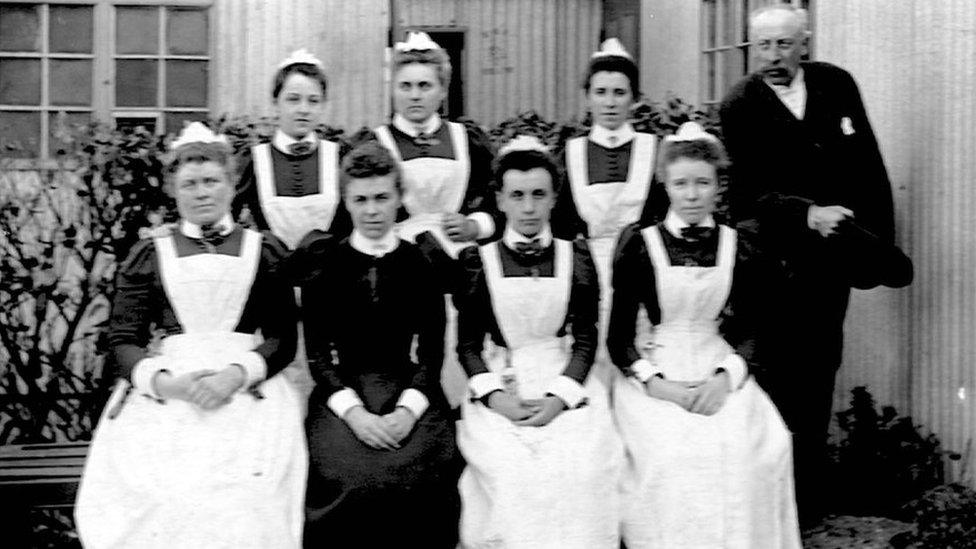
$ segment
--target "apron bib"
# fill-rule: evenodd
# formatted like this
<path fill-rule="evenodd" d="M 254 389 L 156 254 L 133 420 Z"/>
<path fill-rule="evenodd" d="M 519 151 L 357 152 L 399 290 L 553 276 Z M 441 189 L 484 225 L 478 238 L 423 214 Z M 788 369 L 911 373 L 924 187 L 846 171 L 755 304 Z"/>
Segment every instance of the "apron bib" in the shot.
<path fill-rule="evenodd" d="M 96 430 L 78 494 L 75 518 L 85 547 L 261 547 L 300 548 L 307 458 L 298 402 L 293 389 L 282 376 L 275 376 L 261 384 L 262 401 L 242 392 L 233 395 L 231 402 L 213 411 L 203 411 L 186 402 L 171 399 L 163 404 L 133 394 L 115 420 L 106 415 L 124 395 L 124 387 L 118 387 L 110 398 Z M 232 353 L 251 351 L 261 340 L 259 335 L 234 332 L 253 282 L 261 254 L 260 234 L 246 229 L 240 256 L 201 254 L 178 258 L 171 236 L 155 240 L 163 288 L 185 332 L 163 339 L 160 352 L 173 376 L 202 369 L 223 369 Z"/>
<path fill-rule="evenodd" d="M 612 424 L 605 393 L 593 375 L 584 384 L 588 400 L 587 406 L 564 411 L 545 427 L 520 427 L 478 402 L 465 401 L 462 405 L 463 420 L 458 425 L 458 444 L 468 463 L 459 483 L 462 500 L 461 537 L 466 547 L 617 549 L 619 542 L 618 478 L 622 462 L 622 448 Z M 556 239 L 554 278 L 503 277 L 496 242 L 480 248 L 495 317 L 508 348 L 496 348 L 486 361 L 491 372 L 501 372 L 508 364 L 512 366 L 520 398 L 542 398 L 549 383 L 563 372 L 570 357 L 569 338 L 555 337 L 565 318 L 571 289 L 573 251 L 571 242 Z"/>

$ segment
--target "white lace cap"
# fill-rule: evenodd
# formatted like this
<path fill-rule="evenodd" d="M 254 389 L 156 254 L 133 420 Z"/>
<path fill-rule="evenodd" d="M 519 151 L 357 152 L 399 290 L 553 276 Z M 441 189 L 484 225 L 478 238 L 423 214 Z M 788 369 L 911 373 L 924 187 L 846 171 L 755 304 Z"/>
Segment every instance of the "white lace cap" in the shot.
<path fill-rule="evenodd" d="M 705 140 L 713 143 L 720 144 L 719 138 L 705 131 L 699 123 L 692 121 L 684 123 L 680 126 L 675 134 L 669 135 L 664 138 L 664 143 L 680 142 Z"/>
<path fill-rule="evenodd" d="M 175 140 L 170 143 L 169 148 L 172 152 L 179 147 L 191 143 L 220 143 L 230 146 L 226 136 L 216 134 L 201 122 L 192 122 L 184 127 Z"/>
<path fill-rule="evenodd" d="M 321 70 L 324 70 L 324 66 L 321 60 L 320 60 L 305 48 L 301 48 L 292 52 L 289 56 L 280 62 L 277 66 L 277 70 L 280 70 L 288 66 L 301 63 L 304 64 L 311 64 Z"/>
<path fill-rule="evenodd" d="M 609 56 L 619 56 L 633 61 L 632 57 L 626 50 L 621 42 L 616 38 L 609 38 L 602 43 L 599 51 L 595 52 L 591 55 L 591 59 Z"/>
<path fill-rule="evenodd" d="M 433 41 L 427 33 L 411 31 L 408 35 L 406 42 L 397 42 L 394 47 L 395 51 L 399 52 L 408 51 L 423 51 L 438 50 L 442 48 L 437 43 Z"/>
<path fill-rule="evenodd" d="M 549 150 L 537 137 L 529 135 L 518 135 L 500 148 L 498 154 L 499 157 L 504 156 L 509 153 L 519 151 L 538 151 L 549 155 Z"/>

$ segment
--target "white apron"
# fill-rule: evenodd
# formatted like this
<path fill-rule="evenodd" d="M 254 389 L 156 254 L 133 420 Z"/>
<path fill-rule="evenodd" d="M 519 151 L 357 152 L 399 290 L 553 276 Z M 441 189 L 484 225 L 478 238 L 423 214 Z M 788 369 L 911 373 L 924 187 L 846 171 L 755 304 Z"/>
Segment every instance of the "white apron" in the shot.
<path fill-rule="evenodd" d="M 455 242 L 450 240 L 442 226 L 441 220 L 444 214 L 458 212 L 463 204 L 470 174 L 470 154 L 466 129 L 463 124 L 444 121 L 448 128 L 454 151 L 455 159 L 421 157 L 404 161 L 389 129 L 386 125 L 375 128 L 374 132 L 380 142 L 400 164 L 403 177 L 403 203 L 410 217 L 396 225 L 397 235 L 413 243 L 420 233 L 430 231 L 451 259 L 456 259 L 463 248 L 476 245 L 472 242 Z M 441 384 L 450 405 L 455 408 L 465 398 L 467 378 L 459 364 L 456 354 L 456 322 L 457 312 L 449 298 L 447 302 L 447 321 L 445 333 L 445 361 L 442 369 Z"/>
<path fill-rule="evenodd" d="M 672 403 L 646 396 L 640 384 L 620 376 L 614 384 L 615 417 L 630 459 L 624 481 L 623 538 L 629 549 L 736 548 L 800 548 L 794 499 L 790 434 L 770 400 L 750 376 L 741 388 L 732 392 L 721 410 L 711 417 L 691 413 Z M 666 379 L 678 381 L 700 381 L 710 376 L 719 362 L 734 351 L 718 332 L 718 319 L 730 293 L 737 234 L 730 227 L 720 226 L 719 248 L 715 267 L 671 267 L 657 227 L 653 226 L 642 231 L 655 272 L 662 321 L 654 329 L 655 350 L 651 358 L 661 368 Z"/>
<path fill-rule="evenodd" d="M 299 407 L 294 390 L 284 377 L 278 375 L 260 384 L 263 401 L 245 393 L 234 393 L 231 402 L 213 411 L 203 411 L 184 401 L 170 400 L 161 404 L 133 392 L 115 419 L 106 417 L 124 395 L 124 384 L 120 384 L 110 398 L 96 430 L 79 489 L 75 515 L 80 537 L 86 548 L 300 548 L 304 516 L 303 502 L 307 470 L 307 454 Z M 216 254 L 199 254 L 178 259 L 171 236 L 156 239 L 161 277 L 169 300 L 185 332 L 163 339 L 160 352 L 173 376 L 202 369 L 226 368 L 228 354 L 252 350 L 260 341 L 260 336 L 234 332 L 250 290 L 260 258 L 260 233 L 247 230 L 239 257 Z"/>
<path fill-rule="evenodd" d="M 566 147 L 567 173 L 577 211 L 587 226 L 589 237 L 588 242 L 597 270 L 601 288 L 599 344 L 597 356 L 594 366 L 600 379 L 608 386 L 616 370 L 610 360 L 605 347 L 606 333 L 612 296 L 611 289 L 612 276 L 611 269 L 615 245 L 622 229 L 640 219 L 651 184 L 655 160 L 656 144 L 654 135 L 636 132 L 633 141 L 627 181 L 589 185 L 587 152 L 588 136 L 583 136 L 569 140 Z M 647 331 L 649 323 L 643 321 L 638 324 L 638 335 Z"/>
<path fill-rule="evenodd" d="M 277 195 L 272 158 L 271 145 L 266 143 L 251 147 L 258 193 L 262 210 L 272 233 L 283 241 L 290 250 L 294 250 L 305 236 L 314 229 L 328 231 L 334 218 L 341 197 L 338 188 L 339 145 L 327 140 L 318 140 L 317 150 L 319 162 L 319 193 L 298 197 Z M 296 359 L 282 372 L 297 387 L 304 410 L 314 384 L 308 369 L 307 360 L 305 356 L 304 331 L 299 324 Z M 300 301 L 300 291 L 296 288 L 296 300 Z"/>
<path fill-rule="evenodd" d="M 606 394 L 592 374 L 585 383 L 588 405 L 563 412 L 545 427 L 519 427 L 479 402 L 473 403 L 466 399 L 462 406 L 463 419 L 458 425 L 458 445 L 468 464 L 458 482 L 462 499 L 461 538 L 464 547 L 582 549 L 619 548 L 619 482 L 623 459 L 621 443 L 613 426 Z M 555 276 L 551 278 L 503 277 L 496 242 L 480 248 L 496 320 L 509 349 L 501 349 L 486 361 L 491 371 L 500 373 L 509 355 L 521 398 L 542 398 L 549 382 L 561 374 L 569 360 L 569 339 L 554 336 L 564 321 L 570 296 L 573 252 L 571 242 L 555 239 Z"/>

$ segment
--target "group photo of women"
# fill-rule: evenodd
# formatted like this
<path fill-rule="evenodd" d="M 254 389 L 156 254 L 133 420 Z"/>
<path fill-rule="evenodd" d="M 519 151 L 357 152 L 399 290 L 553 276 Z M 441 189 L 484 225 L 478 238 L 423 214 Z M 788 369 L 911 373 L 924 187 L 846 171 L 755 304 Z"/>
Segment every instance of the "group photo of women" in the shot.
<path fill-rule="evenodd" d="M 317 136 L 329 96 L 328 67 L 308 51 L 298 50 L 278 65 L 269 89 L 278 124 L 270 141 L 252 147 L 239 170 L 227 138 L 196 121 L 170 143 L 165 185 L 180 218 L 139 242 L 119 267 L 108 336 L 120 380 L 98 424 L 77 497 L 75 520 L 84 547 L 383 548 L 387 547 L 553 549 L 800 548 L 790 430 L 754 375 L 763 357 L 757 338 L 769 258 L 753 231 L 717 215 L 730 162 L 722 141 L 692 121 L 664 138 L 634 130 L 628 115 L 640 98 L 638 65 L 616 39 L 607 40 L 590 58 L 581 88 L 589 114 L 590 130 L 552 151 L 535 136 L 517 135 L 495 149 L 477 127 L 441 117 L 452 69 L 447 52 L 424 33 L 412 33 L 392 49 L 390 92 L 393 116 L 351 147 Z"/>

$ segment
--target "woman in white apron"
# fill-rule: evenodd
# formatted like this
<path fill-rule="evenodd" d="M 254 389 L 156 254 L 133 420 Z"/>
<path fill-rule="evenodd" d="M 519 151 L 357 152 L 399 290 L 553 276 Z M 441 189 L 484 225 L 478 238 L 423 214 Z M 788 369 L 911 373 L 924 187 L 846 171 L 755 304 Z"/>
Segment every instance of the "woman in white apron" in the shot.
<path fill-rule="evenodd" d="M 570 240 L 580 237 L 587 239 L 597 267 L 602 288 L 600 325 L 601 341 L 605 339 L 607 317 L 610 299 L 610 269 L 614 247 L 622 229 L 631 223 L 648 222 L 652 212 L 649 197 L 654 169 L 656 136 L 634 131 L 629 121 L 631 105 L 639 96 L 639 71 L 633 60 L 616 38 L 603 42 L 600 52 L 593 53 L 584 86 L 586 101 L 593 123 L 590 134 L 568 140 L 565 147 L 564 159 L 566 180 L 553 213 L 553 227 L 556 235 Z M 601 343 L 595 366 L 598 375 L 606 385 L 615 371 Z"/>
<path fill-rule="evenodd" d="M 327 95 L 327 82 L 322 61 L 301 48 L 279 63 L 273 80 L 272 95 L 278 124 L 271 142 L 256 145 L 250 148 L 250 161 L 242 173 L 234 203 L 234 212 L 237 217 L 246 208 L 253 223 L 260 230 L 269 230 L 293 251 L 305 238 L 326 240 L 331 235 L 337 238 L 347 236 L 351 230 L 349 216 L 342 206 L 338 178 L 341 151 L 338 143 L 318 137 L 314 127 L 321 122 Z M 299 389 L 304 400 L 311 391 L 312 383 L 304 357 L 304 345 L 299 334 L 298 356 L 285 373 Z"/>
<path fill-rule="evenodd" d="M 182 220 L 170 234 L 139 242 L 120 268 L 109 333 L 122 380 L 114 391 L 96 429 L 77 497 L 76 522 L 83 545 L 92 548 L 300 547 L 307 459 L 297 395 L 280 373 L 294 355 L 296 311 L 291 287 L 271 273 L 273 266 L 288 252 L 276 238 L 236 226 L 229 215 L 234 185 L 229 181 L 231 154 L 225 140 L 197 123 L 186 128 L 175 144 L 169 182 Z"/>
<path fill-rule="evenodd" d="M 756 364 L 753 343 L 754 312 L 762 296 L 757 252 L 732 227 L 717 225 L 712 217 L 718 190 L 716 171 L 726 160 L 720 143 L 694 123 L 687 123 L 663 144 L 661 176 L 671 204 L 664 222 L 641 229 L 635 225 L 623 232 L 613 266 L 613 300 L 607 345 L 612 359 L 628 376 L 615 379 L 613 411 L 629 457 L 624 482 L 623 539 L 629 549 L 725 547 L 730 548 L 800 548 L 793 487 L 790 436 L 774 405 L 748 372 Z M 638 305 L 645 307 L 653 325 L 653 348 L 644 355 L 633 345 Z"/>
<path fill-rule="evenodd" d="M 441 119 L 438 112 L 447 94 L 452 68 L 447 52 L 429 38 L 428 34 L 411 32 L 407 41 L 395 44 L 393 58 L 393 103 L 395 112 L 391 123 L 374 128 L 375 137 L 400 162 L 404 181 L 403 205 L 406 217 L 399 220 L 397 231 L 401 238 L 418 244 L 436 266 L 446 293 L 450 293 L 454 262 L 460 250 L 496 234 L 497 214 L 494 194 L 489 190 L 492 156 L 485 135 L 476 128 Z M 449 312 L 442 383 L 451 405 L 456 407 L 464 395 L 464 376 L 455 359 L 455 311 L 450 307 Z"/>
<path fill-rule="evenodd" d="M 514 141 L 509 153 L 503 147 L 496 172 L 500 207 L 507 217 L 507 226 L 501 240 L 462 252 L 464 290 L 455 295 L 459 306 L 459 355 L 469 377 L 469 398 L 463 402 L 457 442 L 467 463 L 459 484 L 462 498 L 461 539 L 465 547 L 582 549 L 619 548 L 619 480 L 623 462 L 622 446 L 612 423 L 606 392 L 590 372 L 597 345 L 599 283 L 586 242 L 553 239 L 548 221 L 555 199 L 554 182 L 558 182 L 558 170 L 539 141 L 524 138 Z"/>

